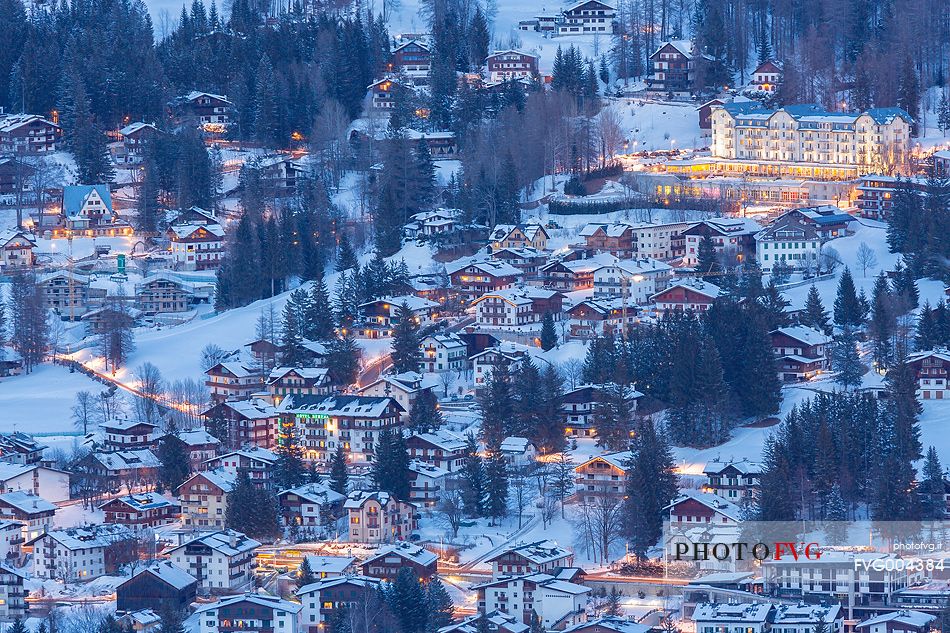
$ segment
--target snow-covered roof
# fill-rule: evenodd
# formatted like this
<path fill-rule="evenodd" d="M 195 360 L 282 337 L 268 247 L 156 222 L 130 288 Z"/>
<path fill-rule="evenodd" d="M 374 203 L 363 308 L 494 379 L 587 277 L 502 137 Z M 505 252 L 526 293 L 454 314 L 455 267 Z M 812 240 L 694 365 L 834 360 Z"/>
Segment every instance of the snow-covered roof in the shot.
<path fill-rule="evenodd" d="M 391 556 L 398 556 L 418 565 L 427 566 L 434 564 L 438 559 L 438 555 L 418 545 L 403 541 L 380 549 L 373 555 L 363 561 L 362 565 L 367 565 L 379 559 Z"/>
<path fill-rule="evenodd" d="M 762 623 L 766 622 L 774 607 L 771 603 L 736 603 L 732 604 L 718 603 L 702 603 L 697 605 L 693 615 L 693 620 L 698 623 L 711 621 L 716 622 L 720 621 L 750 623 Z"/>
<path fill-rule="evenodd" d="M 704 474 L 711 475 L 719 474 L 730 468 L 734 469 L 742 474 L 760 474 L 763 469 L 763 464 L 759 462 L 754 462 L 747 459 L 728 461 L 717 459 L 706 464 L 703 470 Z"/>
<path fill-rule="evenodd" d="M 71 279 L 74 284 L 85 285 L 89 285 L 89 279 L 87 276 L 74 273 L 64 269 L 36 276 L 36 282 L 39 286 L 53 280 L 62 278 L 68 281 Z"/>
<path fill-rule="evenodd" d="M 690 231 L 699 226 L 704 225 L 723 235 L 754 235 L 763 229 L 753 218 L 710 218 L 690 225 L 685 231 Z"/>
<path fill-rule="evenodd" d="M 139 426 L 147 426 L 153 428 L 153 429 L 158 427 L 158 425 L 153 423 L 136 419 L 134 420 L 126 418 L 115 418 L 102 423 L 102 428 L 108 431 L 110 430 L 119 431 L 126 431 Z"/>
<path fill-rule="evenodd" d="M 232 491 L 236 485 L 237 477 L 235 473 L 218 468 L 218 469 L 201 471 L 191 476 L 185 483 L 197 477 L 202 477 L 211 484 L 217 487 L 226 493 Z"/>
<path fill-rule="evenodd" d="M 508 50 L 495 51 L 487 56 L 486 60 L 489 60 L 494 57 L 511 54 L 529 57 L 536 59 L 539 59 L 539 56 L 534 54 L 515 49 L 506 49 Z"/>
<path fill-rule="evenodd" d="M 0 462 L 0 482 L 4 482 L 35 470 L 39 467 L 36 465 L 17 464 L 6 462 Z"/>
<path fill-rule="evenodd" d="M 299 613 L 303 606 L 301 603 L 287 601 L 275 596 L 257 593 L 244 593 L 246 594 L 232 596 L 224 598 L 216 602 L 209 603 L 197 608 L 196 613 L 203 613 L 210 610 L 226 607 L 244 602 L 248 602 L 257 606 L 279 611 L 284 611 L 293 614 Z"/>
<path fill-rule="evenodd" d="M 409 471 L 418 475 L 432 479 L 441 479 L 448 476 L 450 472 L 443 468 L 421 460 L 410 460 L 408 467 Z"/>
<path fill-rule="evenodd" d="M 191 544 L 198 543 L 202 544 L 226 556 L 232 557 L 244 553 L 252 551 L 260 547 L 261 543 L 248 537 L 244 534 L 233 530 L 222 530 L 217 532 L 199 536 L 169 551 L 174 551 L 186 547 Z"/>
<path fill-rule="evenodd" d="M 51 530 L 38 536 L 26 544 L 31 544 L 45 537 L 51 538 L 67 549 L 72 550 L 98 548 L 103 548 L 120 541 L 134 539 L 134 534 L 131 529 L 123 525 L 113 524 L 100 524 L 85 526 Z"/>
<path fill-rule="evenodd" d="M 186 101 L 194 101 L 202 97 L 207 97 L 226 102 L 229 104 L 231 103 L 226 96 L 216 94 L 207 92 L 197 91 L 191 91 L 182 97 Z"/>
<path fill-rule="evenodd" d="M 124 137 L 135 133 L 145 129 L 150 129 L 157 132 L 159 130 L 154 125 L 143 122 L 133 122 L 119 130 L 119 134 Z"/>
<path fill-rule="evenodd" d="M 195 284 L 193 282 L 184 280 L 178 277 L 173 273 L 169 271 L 159 271 L 148 276 L 142 279 L 141 282 L 135 285 L 136 293 L 140 292 L 143 287 L 158 282 L 167 282 L 177 287 L 181 290 L 189 294 L 193 292 Z"/>
<path fill-rule="evenodd" d="M 424 347 L 431 343 L 443 347 L 450 348 L 465 347 L 465 342 L 455 333 L 451 333 L 447 334 L 432 334 L 425 337 L 422 341 L 421 345 Z"/>
<path fill-rule="evenodd" d="M 527 305 L 537 300 L 548 300 L 560 294 L 558 291 L 534 286 L 519 286 L 517 287 L 507 288 L 487 293 L 474 300 L 471 305 L 475 305 L 484 300 L 491 297 L 499 298 L 512 305 Z"/>
<path fill-rule="evenodd" d="M 593 222 L 585 225 L 578 234 L 583 237 L 594 236 L 598 231 L 602 231 L 609 237 L 619 237 L 628 231 L 632 231 L 633 227 L 630 223 L 620 222 L 605 223 L 599 222 Z"/>
<path fill-rule="evenodd" d="M 819 331 L 813 328 L 799 325 L 779 328 L 769 333 L 772 334 L 781 334 L 810 346 L 827 344 L 831 342 L 831 338 Z"/>
<path fill-rule="evenodd" d="M 446 270 L 448 274 L 453 274 L 470 267 L 474 268 L 477 272 L 496 277 L 506 277 L 504 276 L 516 277 L 522 274 L 521 270 L 507 263 L 498 260 L 488 259 L 463 258 L 447 265 Z"/>
<path fill-rule="evenodd" d="M 652 295 L 649 299 L 653 300 L 675 288 L 681 288 L 689 290 L 705 296 L 711 299 L 715 299 L 721 295 L 722 291 L 718 286 L 707 281 L 696 279 L 687 278 L 682 280 L 676 281 L 667 286 L 667 288 Z"/>
<path fill-rule="evenodd" d="M 438 429 L 431 432 L 414 434 L 412 437 L 417 438 L 421 441 L 428 443 L 444 451 L 451 452 L 462 451 L 466 445 L 466 440 L 460 436 L 445 430 Z"/>
<path fill-rule="evenodd" d="M 132 623 L 138 625 L 140 629 L 144 629 L 150 625 L 157 624 L 161 621 L 161 617 L 154 611 L 150 609 L 140 609 L 142 610 L 133 611 L 125 614 L 118 619 L 119 622 L 126 626 Z"/>
<path fill-rule="evenodd" d="M 7 229 L 0 232 L 0 246 L 4 246 L 15 240 L 19 239 L 20 241 L 27 242 L 32 247 L 36 247 L 35 236 L 27 232 L 13 229 Z"/>
<path fill-rule="evenodd" d="M 563 630 L 562 633 L 578 633 L 587 630 L 604 630 L 619 633 L 646 633 L 654 629 L 653 627 L 620 617 L 608 616 L 603 617 L 583 622 Z"/>
<path fill-rule="evenodd" d="M 66 216 L 71 218 L 76 216 L 82 209 L 88 199 L 93 192 L 97 193 L 109 213 L 113 213 L 113 208 L 110 190 L 108 184 L 97 184 L 95 185 L 70 185 L 63 187 L 63 200 L 62 211 Z"/>
<path fill-rule="evenodd" d="M 205 463 L 220 462 L 228 458 L 235 456 L 245 458 L 251 461 L 262 462 L 266 464 L 275 464 L 278 460 L 278 456 L 273 451 L 259 447 L 248 447 L 233 451 L 205 460 Z"/>
<path fill-rule="evenodd" d="M 319 505 L 333 504 L 342 501 L 346 498 L 343 494 L 339 493 L 323 484 L 315 482 L 311 482 L 297 487 L 279 492 L 277 496 L 283 496 L 289 494 L 293 494 L 309 502 Z"/>
<path fill-rule="evenodd" d="M 613 263 L 606 264 L 602 265 L 595 269 L 595 272 L 606 268 L 619 269 L 631 275 L 666 272 L 672 270 L 671 266 L 661 261 L 650 258 L 633 258 L 631 259 L 619 260 Z"/>
<path fill-rule="evenodd" d="M 801 603 L 797 605 L 782 604 L 778 605 L 774 618 L 774 624 L 817 624 L 820 620 L 830 625 L 842 617 L 840 604 L 830 606 Z"/>
<path fill-rule="evenodd" d="M 575 470 L 579 470 L 588 464 L 597 461 L 603 461 L 620 470 L 625 472 L 632 457 L 632 452 L 628 450 L 593 456 L 588 460 L 577 466 Z"/>
<path fill-rule="evenodd" d="M 367 502 L 371 500 L 377 501 L 380 505 L 384 507 L 396 499 L 389 493 L 384 491 L 356 490 L 348 493 L 344 506 L 345 509 L 359 509 Z"/>
<path fill-rule="evenodd" d="M 220 440 L 204 430 L 193 430 L 189 431 L 184 431 L 177 433 L 176 437 L 186 445 L 189 446 L 212 445 L 220 445 Z"/>
<path fill-rule="evenodd" d="M 176 239 L 180 240 L 187 239 L 200 230 L 206 231 L 216 237 L 222 238 L 226 235 L 222 226 L 216 223 L 202 224 L 186 223 L 188 224 L 174 224 L 169 227 L 169 231 L 173 232 Z"/>
<path fill-rule="evenodd" d="M 278 414 L 277 409 L 262 399 L 252 398 L 247 400 L 231 401 L 225 401 L 219 405 L 228 408 L 243 417 L 250 420 L 259 419 L 265 419 L 274 417 Z"/>
<path fill-rule="evenodd" d="M 651 56 L 651 58 L 656 55 L 665 47 L 669 45 L 676 49 L 681 54 L 688 59 L 692 59 L 694 55 L 694 46 L 692 41 L 688 40 L 672 40 L 670 41 L 662 42 L 657 49 Z"/>
<path fill-rule="evenodd" d="M 328 372 L 328 368 L 312 367 L 276 367 L 270 371 L 268 378 L 268 382 L 274 382 L 293 372 L 305 379 L 310 379 L 321 380 L 327 377 Z"/>
<path fill-rule="evenodd" d="M 312 414 L 317 413 L 330 416 L 347 417 L 367 417 L 374 418 L 383 416 L 390 404 L 402 411 L 402 407 L 394 399 L 387 397 L 357 396 L 349 395 L 328 395 L 322 396 L 310 395 L 290 394 L 283 399 L 276 409 L 279 413 Z"/>
<path fill-rule="evenodd" d="M 495 225 L 489 237 L 489 242 L 497 242 L 504 241 L 512 233 L 516 230 L 520 230 L 528 240 L 533 241 L 539 233 L 543 233 L 545 238 L 549 237 L 542 224 L 532 223 L 515 225 L 505 224 Z"/>
<path fill-rule="evenodd" d="M 857 624 L 855 628 L 864 628 L 883 623 L 892 622 L 909 626 L 922 628 L 928 625 L 936 619 L 935 615 L 913 610 L 901 610 L 879 615 L 863 621 Z"/>
<path fill-rule="evenodd" d="M 7 133 L 12 132 L 23 126 L 36 121 L 40 122 L 45 125 L 59 128 L 59 126 L 39 115 L 23 114 L 8 114 L 6 115 L 0 115 L 0 133 Z"/>
<path fill-rule="evenodd" d="M 380 579 L 362 576 L 340 576 L 338 577 L 326 578 L 304 586 L 297 590 L 295 595 L 302 596 L 327 589 L 346 584 L 351 584 L 362 587 L 369 587 L 374 588 L 379 586 L 382 582 Z"/>
<path fill-rule="evenodd" d="M 197 582 L 196 578 L 183 569 L 175 565 L 169 561 L 159 561 L 139 570 L 133 575 L 133 578 L 145 573 L 149 574 L 177 589 L 183 589 Z"/>
<path fill-rule="evenodd" d="M 499 447 L 502 453 L 517 455 L 522 455 L 528 452 L 529 448 L 532 448 L 532 444 L 527 438 L 514 436 L 509 436 L 502 441 Z"/>
<path fill-rule="evenodd" d="M 354 557 L 340 556 L 324 556 L 308 555 L 306 558 L 312 572 L 317 575 L 326 574 L 342 574 L 353 565 L 356 559 Z"/>
<path fill-rule="evenodd" d="M 670 504 L 664 507 L 664 510 L 668 510 L 688 500 L 694 500 L 723 515 L 737 522 L 741 521 L 741 508 L 737 505 L 715 494 L 702 492 L 695 490 L 691 490 L 687 489 L 682 491 L 678 497 Z"/>
<path fill-rule="evenodd" d="M 178 507 L 179 504 L 157 493 L 135 493 L 121 497 L 117 497 L 99 505 L 99 510 L 113 503 L 117 502 L 125 505 L 133 511 L 138 512 L 171 507 Z"/>
<path fill-rule="evenodd" d="M 950 350 L 942 348 L 935 348 L 937 349 L 919 351 L 908 355 L 905 362 L 909 363 L 918 361 L 927 358 L 937 358 L 945 362 L 950 362 Z"/>
<path fill-rule="evenodd" d="M 509 546 L 501 552 L 488 560 L 488 562 L 492 561 L 512 553 L 518 554 L 533 563 L 538 564 L 542 564 L 556 562 L 572 556 L 571 552 L 561 547 L 554 541 L 545 539 L 529 543 L 517 543 Z"/>
<path fill-rule="evenodd" d="M 9 506 L 26 514 L 30 514 L 48 512 L 54 512 L 58 509 L 56 505 L 40 497 L 29 492 L 19 490 L 0 494 L 0 504 Z"/>
<path fill-rule="evenodd" d="M 161 462 L 155 454 L 149 449 L 136 449 L 113 452 L 97 452 L 92 454 L 92 458 L 98 462 L 109 471 L 131 470 L 142 468 L 157 468 L 161 466 Z"/>
<path fill-rule="evenodd" d="M 412 295 L 402 295 L 404 296 L 384 297 L 360 304 L 360 308 L 381 303 L 396 309 L 400 308 L 404 303 L 413 312 L 440 307 L 438 303 L 425 298 Z"/>

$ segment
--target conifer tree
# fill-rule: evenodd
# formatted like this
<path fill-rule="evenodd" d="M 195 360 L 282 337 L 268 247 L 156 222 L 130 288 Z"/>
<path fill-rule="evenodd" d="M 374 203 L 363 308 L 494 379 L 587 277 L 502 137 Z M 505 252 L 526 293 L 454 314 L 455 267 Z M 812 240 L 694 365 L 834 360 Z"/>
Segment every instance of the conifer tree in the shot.
<path fill-rule="evenodd" d="M 405 302 L 397 310 L 397 322 L 393 328 L 393 335 L 391 356 L 394 373 L 418 372 L 421 364 L 421 337 L 419 331 L 418 318 Z"/>
<path fill-rule="evenodd" d="M 160 440 L 157 453 L 161 466 L 159 470 L 159 481 L 164 489 L 175 495 L 178 488 L 187 478 L 191 472 L 189 456 L 184 443 L 176 435 L 177 429 L 173 422 L 164 437 Z"/>
<path fill-rule="evenodd" d="M 823 305 L 816 286 L 812 285 L 810 288 L 807 296 L 804 310 L 800 320 L 802 324 L 820 331 L 827 333 L 829 316 Z"/>
<path fill-rule="evenodd" d="M 708 235 L 704 235 L 699 242 L 697 250 L 697 261 L 696 270 L 701 273 L 705 274 L 707 279 L 714 284 L 719 283 L 717 273 L 722 273 L 722 268 L 719 258 L 712 241 Z"/>
<path fill-rule="evenodd" d="M 486 491 L 485 470 L 483 461 L 480 455 L 477 441 L 473 434 L 469 434 L 466 438 L 466 445 L 461 474 L 463 506 L 467 515 L 474 517 L 483 516 Z"/>
<path fill-rule="evenodd" d="M 273 476 L 275 484 L 279 490 L 287 490 L 302 485 L 306 479 L 306 468 L 303 461 L 303 451 L 293 430 L 281 434 L 282 436 L 275 450 L 277 460 L 274 466 Z"/>
<path fill-rule="evenodd" d="M 556 331 L 553 317 L 551 313 L 546 313 L 542 320 L 542 327 L 540 335 L 540 346 L 546 351 L 550 350 L 557 346 L 558 337 Z"/>
<path fill-rule="evenodd" d="M 443 584 L 439 578 L 435 578 L 428 583 L 426 590 L 426 604 L 429 615 L 428 619 L 430 630 L 436 631 L 453 623 L 454 605 Z"/>
<path fill-rule="evenodd" d="M 493 451 L 499 448 L 506 435 L 505 431 L 512 422 L 514 411 L 514 407 L 508 361 L 500 357 L 493 366 L 487 380 L 487 385 L 477 400 L 482 414 L 481 437 L 488 451 Z"/>
<path fill-rule="evenodd" d="M 917 350 L 930 350 L 937 346 L 939 339 L 936 325 L 934 312 L 931 308 L 929 302 L 925 302 L 921 310 L 917 321 L 916 330 L 915 342 Z"/>
<path fill-rule="evenodd" d="M 340 231 L 338 242 L 338 253 L 336 267 L 336 271 L 341 272 L 356 268 L 358 263 L 355 253 L 350 243 L 347 231 Z"/>
<path fill-rule="evenodd" d="M 345 328 L 343 332 L 338 336 L 332 339 L 327 345 L 328 356 L 327 361 L 328 374 L 331 384 L 338 386 L 350 385 L 356 382 L 359 371 L 360 348 L 353 337 L 352 331 Z"/>
<path fill-rule="evenodd" d="M 309 556 L 305 555 L 300 565 L 295 582 L 298 589 L 314 583 L 318 581 L 318 578 L 313 571 L 309 561 Z"/>
<path fill-rule="evenodd" d="M 919 488 L 922 505 L 922 517 L 926 519 L 935 520 L 943 518 L 946 510 L 945 497 L 945 483 L 943 470 L 935 447 L 929 446 L 921 474 L 921 482 Z"/>
<path fill-rule="evenodd" d="M 891 293 L 891 288 L 886 273 L 882 271 L 876 279 L 873 293 L 871 318 L 869 324 L 868 330 L 871 337 L 874 356 L 874 360 L 879 368 L 888 368 L 894 353 L 892 342 L 892 338 L 897 325 L 894 302 Z"/>
<path fill-rule="evenodd" d="M 846 267 L 841 275 L 834 304 L 834 323 L 842 327 L 849 326 L 853 328 L 860 327 L 863 323 L 864 310 L 857 294 L 850 269 Z"/>
<path fill-rule="evenodd" d="M 408 500 L 410 492 L 409 465 L 409 457 L 402 431 L 386 429 L 380 433 L 375 449 L 375 457 L 372 467 L 372 472 L 374 484 L 378 490 L 389 492 L 400 500 Z"/>
<path fill-rule="evenodd" d="M 329 487 L 333 490 L 341 494 L 346 494 L 348 486 L 348 467 L 345 453 L 342 445 L 338 445 L 331 459 L 330 468 L 330 476 Z"/>
<path fill-rule="evenodd" d="M 312 341 L 330 341 L 334 336 L 334 320 L 327 287 L 324 276 L 320 274 L 312 283 L 306 303 L 307 308 L 302 325 L 302 337 Z"/>
<path fill-rule="evenodd" d="M 848 388 L 854 388 L 860 385 L 865 369 L 861 362 L 858 352 L 856 338 L 849 328 L 845 328 L 842 333 L 836 336 L 832 348 L 831 363 L 833 368 L 837 373 L 834 379 L 836 383 Z"/>
<path fill-rule="evenodd" d="M 302 367 L 304 359 L 303 339 L 301 335 L 302 325 L 299 320 L 305 315 L 304 307 L 307 301 L 306 290 L 298 289 L 292 292 L 282 312 L 281 335 L 280 342 L 281 346 L 280 359 L 281 365 L 289 367 Z"/>
<path fill-rule="evenodd" d="M 429 611 L 427 607 L 426 592 L 420 580 L 410 567 L 403 567 L 398 572 L 392 582 L 383 586 L 382 593 L 389 611 L 395 619 L 400 633 L 424 633 L 429 623 Z"/>
<path fill-rule="evenodd" d="M 435 395 L 431 389 L 423 389 L 416 397 L 410 407 L 410 414 L 408 428 L 415 433 L 427 433 L 440 428 L 444 422 L 442 414 L 439 408 L 438 401 Z"/>
<path fill-rule="evenodd" d="M 844 524 L 848 517 L 846 504 L 842 496 L 840 486 L 837 482 L 834 482 L 828 496 L 825 508 L 825 519 L 828 523 L 824 531 L 826 536 L 832 545 L 843 545 L 846 537 L 846 527 Z"/>
<path fill-rule="evenodd" d="M 595 407 L 594 424 L 597 431 L 597 444 L 610 450 L 615 451 L 623 450 L 629 443 L 632 426 L 632 403 L 629 390 L 626 386 L 613 383 L 609 383 L 600 390 L 598 396 L 598 401 Z"/>
<path fill-rule="evenodd" d="M 664 436 L 657 433 L 651 421 L 642 424 L 631 446 L 632 455 L 627 474 L 627 493 L 625 518 L 626 532 L 634 553 L 639 557 L 644 557 L 649 549 L 659 542 L 662 532 L 663 510 L 676 496 L 678 489 L 671 450 Z"/>
<path fill-rule="evenodd" d="M 506 516 L 508 511 L 509 488 L 507 463 L 503 454 L 497 448 L 488 451 L 485 468 L 485 480 L 487 501 L 485 505 L 485 514 L 494 521 Z"/>

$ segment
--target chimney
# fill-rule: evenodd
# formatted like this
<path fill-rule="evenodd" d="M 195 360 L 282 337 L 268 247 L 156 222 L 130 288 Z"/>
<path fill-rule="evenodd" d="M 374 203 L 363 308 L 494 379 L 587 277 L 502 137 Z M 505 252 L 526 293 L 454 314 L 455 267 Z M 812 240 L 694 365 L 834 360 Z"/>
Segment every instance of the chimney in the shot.
<path fill-rule="evenodd" d="M 238 543 L 237 533 L 232 530 L 228 532 L 229 536 L 229 544 L 231 548 L 236 548 Z"/>

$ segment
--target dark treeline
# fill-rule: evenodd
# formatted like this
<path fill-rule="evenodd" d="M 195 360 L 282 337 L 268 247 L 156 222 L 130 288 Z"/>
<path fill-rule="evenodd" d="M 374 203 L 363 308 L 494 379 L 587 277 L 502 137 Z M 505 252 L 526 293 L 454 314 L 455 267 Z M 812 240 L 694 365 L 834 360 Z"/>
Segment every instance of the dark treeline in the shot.
<path fill-rule="evenodd" d="M 754 65 L 765 58 L 784 62 L 785 78 L 777 99 L 782 103 L 817 102 L 836 108 L 845 94 L 850 107 L 863 109 L 872 106 L 901 106 L 917 117 L 916 98 L 922 88 L 947 82 L 947 61 L 950 50 L 950 6 L 942 0 L 765 0 L 757 3 L 744 0 L 623 0 L 617 9 L 621 28 L 611 52 L 618 77 L 640 77 L 647 69 L 649 56 L 666 40 L 691 38 L 700 50 L 716 60 L 700 60 L 695 79 L 703 85 L 730 86 L 745 84 Z"/>
<path fill-rule="evenodd" d="M 926 276 L 950 282 L 950 241 L 947 237 L 950 233 L 950 182 L 932 176 L 927 182 L 924 191 L 919 191 L 907 184 L 899 186 L 894 198 L 887 231 L 889 251 L 902 254 L 905 265 L 918 278 Z"/>
<path fill-rule="evenodd" d="M 657 325 L 640 324 L 623 339 L 608 336 L 595 339 L 590 346 L 583 370 L 583 380 L 588 383 L 613 386 L 604 389 L 598 413 L 598 439 L 610 449 L 619 450 L 625 447 L 631 422 L 614 414 L 627 408 L 619 405 L 627 395 L 615 386 L 635 384 L 638 391 L 669 405 L 668 429 L 674 442 L 681 445 L 712 446 L 726 440 L 732 428 L 743 419 L 776 413 L 782 396 L 768 331 L 787 324 L 780 303 L 774 303 L 774 292 L 760 290 L 751 300 L 741 301 L 735 296 L 720 297 L 702 317 L 689 312 L 664 316 Z"/>

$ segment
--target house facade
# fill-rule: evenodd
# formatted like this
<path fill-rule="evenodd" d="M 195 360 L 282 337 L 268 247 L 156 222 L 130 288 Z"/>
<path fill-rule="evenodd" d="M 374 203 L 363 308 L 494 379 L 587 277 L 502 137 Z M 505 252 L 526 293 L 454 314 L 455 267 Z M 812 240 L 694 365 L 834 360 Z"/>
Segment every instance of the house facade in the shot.
<path fill-rule="evenodd" d="M 15 154 L 25 153 L 34 154 L 41 154 L 55 151 L 59 148 L 62 137 L 62 129 L 56 124 L 39 115 L 23 114 L 0 115 L 0 152 Z"/>
<path fill-rule="evenodd" d="M 417 527 L 416 508 L 412 503 L 400 501 L 387 492 L 357 490 L 349 493 L 344 503 L 349 541 L 356 543 L 390 543 L 409 539 Z"/>
<path fill-rule="evenodd" d="M 582 0 L 563 10 L 560 20 L 557 25 L 557 35 L 568 35 L 584 33 L 595 33 L 608 34 L 613 33 L 616 10 L 613 6 L 598 0 Z"/>
<path fill-rule="evenodd" d="M 916 374 L 918 382 L 918 389 L 921 398 L 926 400 L 935 399 L 945 399 L 950 398 L 950 390 L 948 390 L 948 370 L 950 370 L 950 351 L 942 349 L 920 351 L 907 356 L 906 362 Z"/>
<path fill-rule="evenodd" d="M 487 57 L 486 63 L 489 81 L 493 82 L 506 81 L 519 78 L 536 79 L 539 75 L 538 63 L 539 59 L 537 55 L 515 50 L 495 51 Z"/>
<path fill-rule="evenodd" d="M 659 93 L 679 95 L 687 95 L 692 93 L 694 89 L 695 51 L 693 43 L 687 40 L 662 42 L 659 47 L 649 58 L 650 66 L 647 84 L 649 90 Z"/>
<path fill-rule="evenodd" d="M 262 544 L 234 530 L 223 530 L 201 536 L 168 551 L 169 560 L 178 567 L 186 571 L 197 580 L 199 590 L 214 593 L 231 592 L 253 586 L 254 551 Z"/>
<path fill-rule="evenodd" d="M 781 377 L 786 381 L 797 381 L 808 380 L 828 370 L 829 366 L 829 346 L 832 341 L 830 337 L 819 331 L 805 326 L 792 326 L 775 329 L 770 334 L 773 350 L 775 354 Z"/>

